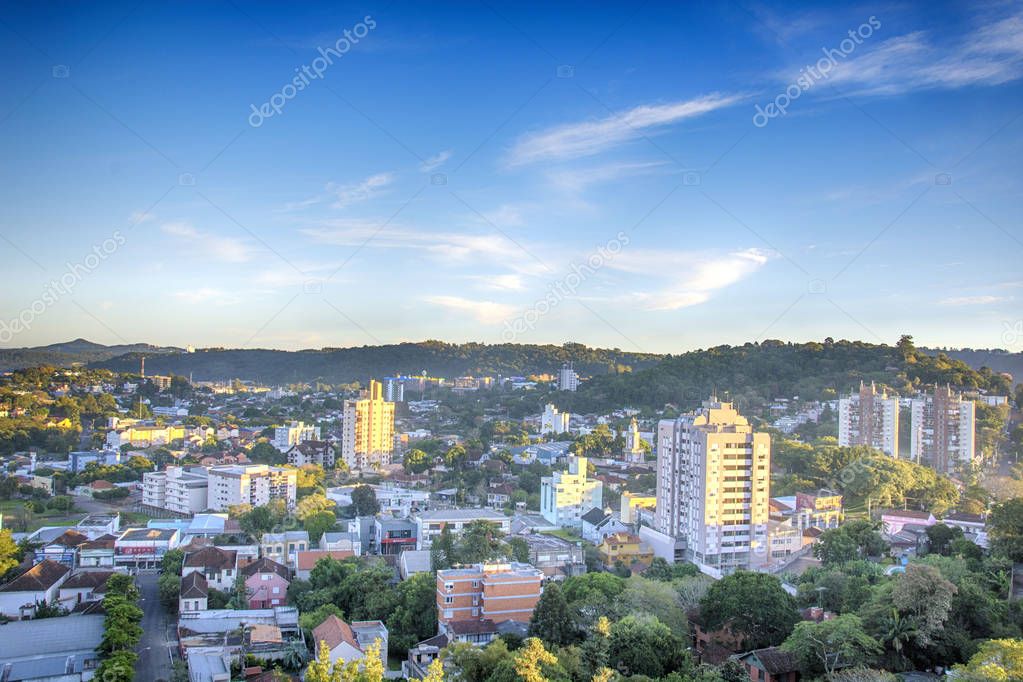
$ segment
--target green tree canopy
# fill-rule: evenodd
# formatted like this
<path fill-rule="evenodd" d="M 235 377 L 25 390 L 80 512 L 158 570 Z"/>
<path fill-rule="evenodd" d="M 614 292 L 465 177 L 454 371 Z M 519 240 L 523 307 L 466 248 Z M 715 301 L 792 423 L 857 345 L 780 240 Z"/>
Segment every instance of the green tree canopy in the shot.
<path fill-rule="evenodd" d="M 794 598 L 785 592 L 778 577 L 767 574 L 744 571 L 737 571 L 713 584 L 700 604 L 700 613 L 707 627 L 712 630 L 727 626 L 737 635 L 743 638 L 746 647 L 751 649 L 780 645 L 791 632 L 799 617 Z"/>

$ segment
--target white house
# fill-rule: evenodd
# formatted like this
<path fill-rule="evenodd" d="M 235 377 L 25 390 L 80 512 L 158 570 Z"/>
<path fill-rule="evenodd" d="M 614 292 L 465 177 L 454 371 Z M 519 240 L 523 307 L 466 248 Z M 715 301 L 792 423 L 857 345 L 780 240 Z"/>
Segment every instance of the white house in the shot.
<path fill-rule="evenodd" d="M 182 577 L 194 572 L 202 573 L 209 587 L 222 591 L 228 591 L 233 588 L 237 577 L 237 555 L 235 551 L 209 546 L 194 552 L 188 552 L 185 556 L 182 567 Z"/>
<path fill-rule="evenodd" d="M 317 650 L 322 641 L 329 647 L 331 664 L 341 659 L 347 662 L 361 660 L 365 657 L 367 648 L 379 639 L 381 661 L 386 669 L 387 661 L 388 631 L 382 621 L 360 621 L 349 624 L 332 614 L 313 630 L 313 638 Z"/>
<path fill-rule="evenodd" d="M 60 563 L 50 560 L 44 560 L 8 583 L 0 587 L 0 614 L 15 620 L 34 616 L 37 604 L 48 604 L 57 602 L 61 585 L 66 581 L 72 569 Z"/>
<path fill-rule="evenodd" d="M 457 538 L 466 526 L 475 521 L 481 520 L 494 524 L 502 532 L 506 534 L 510 531 L 510 519 L 503 514 L 493 510 L 481 509 L 448 509 L 444 510 L 431 510 L 418 512 L 413 518 L 416 524 L 417 550 L 429 549 L 434 538 L 440 535 L 445 527 Z"/>
<path fill-rule="evenodd" d="M 592 508 L 602 506 L 602 497 L 603 485 L 601 481 L 587 478 L 588 459 L 584 457 L 570 457 L 568 472 L 554 472 L 552 476 L 542 478 L 540 494 L 541 512 L 545 519 L 560 527 L 580 529 L 583 515 Z"/>
<path fill-rule="evenodd" d="M 179 613 L 207 610 L 209 588 L 205 577 L 199 572 L 191 572 L 181 578 L 179 594 Z"/>

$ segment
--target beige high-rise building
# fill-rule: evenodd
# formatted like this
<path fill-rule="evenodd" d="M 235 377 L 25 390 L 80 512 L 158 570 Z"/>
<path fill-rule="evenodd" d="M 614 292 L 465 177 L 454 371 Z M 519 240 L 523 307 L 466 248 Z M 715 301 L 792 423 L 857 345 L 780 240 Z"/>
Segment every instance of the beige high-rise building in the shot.
<path fill-rule="evenodd" d="M 658 427 L 656 530 L 675 540 L 675 558 L 692 562 L 726 574 L 739 569 L 749 569 L 768 562 L 767 537 L 770 491 L 770 436 L 765 433 L 755 433 L 747 420 L 728 403 L 713 399 L 703 403 L 703 408 L 673 420 L 660 420 Z"/>
<path fill-rule="evenodd" d="M 935 386 L 932 394 L 922 394 L 911 401 L 911 459 L 944 474 L 953 473 L 964 467 L 974 464 L 976 459 L 976 446 L 975 403 L 948 387 Z"/>
<path fill-rule="evenodd" d="M 899 425 L 899 402 L 897 396 L 889 396 L 885 390 L 878 391 L 873 382 L 868 385 L 861 382 L 859 391 L 839 400 L 839 408 L 838 441 L 840 446 L 864 445 L 881 451 L 894 457 L 898 457 Z"/>
<path fill-rule="evenodd" d="M 394 445 L 394 403 L 383 400 L 381 383 L 371 379 L 369 388 L 359 400 L 345 400 L 343 418 L 342 460 L 352 469 L 363 469 L 390 465 Z"/>

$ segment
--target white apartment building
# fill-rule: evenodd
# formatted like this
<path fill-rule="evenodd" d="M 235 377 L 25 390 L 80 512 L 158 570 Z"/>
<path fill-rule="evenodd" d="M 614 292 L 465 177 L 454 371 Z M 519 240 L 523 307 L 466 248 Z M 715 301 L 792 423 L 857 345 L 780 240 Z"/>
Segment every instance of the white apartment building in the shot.
<path fill-rule="evenodd" d="M 190 516 L 206 509 L 208 500 L 208 485 L 207 468 L 200 466 L 169 466 L 164 472 L 146 472 L 143 477 L 142 504 L 150 507 L 167 510 L 179 514 Z"/>
<path fill-rule="evenodd" d="M 208 471 L 208 493 L 207 508 L 214 511 L 224 511 L 233 505 L 249 504 L 255 507 L 268 504 L 272 500 L 283 499 L 289 509 L 295 507 L 297 491 L 297 470 L 273 467 L 263 464 L 257 465 L 228 465 L 211 467 Z"/>
<path fill-rule="evenodd" d="M 889 396 L 885 390 L 878 391 L 872 381 L 869 386 L 861 382 L 859 391 L 839 400 L 838 442 L 840 446 L 864 445 L 881 451 L 893 457 L 898 457 L 899 425 L 899 400 L 897 396 Z"/>
<path fill-rule="evenodd" d="M 949 388 L 936 386 L 933 393 L 920 395 L 911 401 L 911 435 L 910 456 L 913 461 L 932 468 L 941 473 L 951 473 L 965 465 L 975 462 L 975 403 Z"/>
<path fill-rule="evenodd" d="M 275 448 L 282 452 L 286 452 L 294 446 L 305 441 L 316 440 L 320 440 L 320 430 L 318 426 L 306 425 L 301 421 L 294 421 L 287 425 L 274 427 L 274 437 L 271 443 Z"/>
<path fill-rule="evenodd" d="M 383 380 L 383 393 L 385 401 L 394 402 L 404 402 L 405 398 L 405 384 L 400 378 L 390 377 Z"/>
<path fill-rule="evenodd" d="M 569 457 L 568 472 L 554 472 L 552 476 L 541 478 L 541 512 L 544 518 L 551 523 L 560 527 L 582 529 L 582 515 L 594 508 L 603 508 L 602 496 L 603 486 L 602 482 L 587 477 L 587 457 L 573 457 Z"/>
<path fill-rule="evenodd" d="M 564 391 L 576 391 L 578 386 L 578 374 L 574 371 L 572 363 L 568 362 L 563 364 L 559 372 L 558 385 L 558 389 Z"/>
<path fill-rule="evenodd" d="M 674 558 L 687 560 L 722 574 L 758 566 L 767 562 L 767 550 L 770 490 L 770 438 L 768 434 L 754 432 L 747 419 L 738 414 L 730 403 L 713 400 L 703 402 L 703 408 L 673 420 L 661 420 L 658 425 L 655 527 L 657 531 L 674 540 Z"/>
<path fill-rule="evenodd" d="M 395 516 L 399 518 L 407 518 L 416 511 L 428 508 L 430 501 L 430 492 L 425 490 L 417 490 L 406 488 L 388 482 L 381 485 L 369 484 L 370 488 L 374 491 L 381 514 Z M 327 488 L 326 496 L 339 506 L 345 507 L 352 505 L 352 493 L 357 486 Z"/>
<path fill-rule="evenodd" d="M 547 404 L 541 416 L 540 431 L 540 435 L 568 433 L 570 422 L 570 413 L 562 413 L 552 404 Z"/>
<path fill-rule="evenodd" d="M 468 525 L 474 521 L 482 520 L 494 524 L 497 529 L 506 534 L 510 532 L 510 518 L 501 513 L 492 510 L 482 509 L 448 509 L 423 511 L 416 513 L 413 518 L 416 525 L 417 550 L 429 549 L 434 539 L 447 527 L 454 537 L 458 536 L 464 529 Z"/>

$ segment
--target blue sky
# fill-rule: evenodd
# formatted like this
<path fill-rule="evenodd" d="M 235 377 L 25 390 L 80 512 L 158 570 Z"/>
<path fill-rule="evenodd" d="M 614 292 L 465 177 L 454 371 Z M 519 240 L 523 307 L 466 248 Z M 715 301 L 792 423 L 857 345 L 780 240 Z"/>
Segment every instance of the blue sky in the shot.
<path fill-rule="evenodd" d="M 0 153 L 0 250 L 4 265 L 0 346 L 38 345 L 82 336 L 95 341 L 289 348 L 360 345 L 426 339 L 585 344 L 665 353 L 749 340 L 847 338 L 891 342 L 911 332 L 920 344 L 1023 349 L 1023 227 L 1020 219 L 1023 121 L 1023 4 L 856 4 L 841 8 L 725 2 L 709 8 L 622 4 L 387 3 L 347 4 L 161 3 L 93 6 L 40 3 L 0 11 Z"/>

